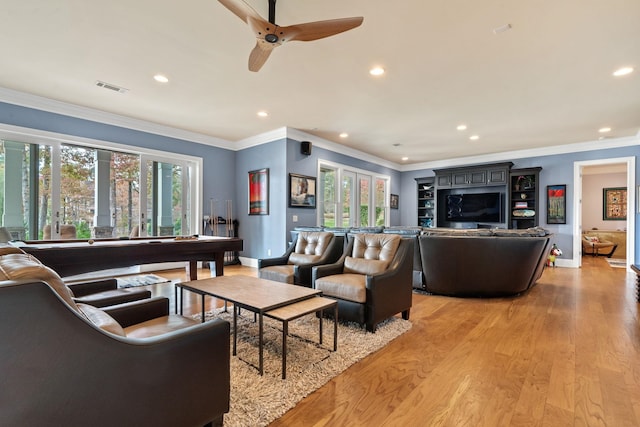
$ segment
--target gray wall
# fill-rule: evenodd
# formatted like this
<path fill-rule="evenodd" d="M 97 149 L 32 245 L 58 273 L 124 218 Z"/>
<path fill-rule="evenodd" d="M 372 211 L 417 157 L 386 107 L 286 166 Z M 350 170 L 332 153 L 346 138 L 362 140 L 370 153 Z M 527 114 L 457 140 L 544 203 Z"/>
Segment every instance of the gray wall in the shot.
<path fill-rule="evenodd" d="M 37 110 L 0 102 L 0 123 L 166 151 L 179 153 L 203 158 L 203 184 L 204 216 L 209 214 L 209 199 L 234 200 L 234 214 L 240 221 L 240 235 L 245 241 L 242 256 L 253 258 L 265 258 L 270 249 L 272 257 L 280 254 L 286 248 L 289 230 L 296 225 L 316 225 L 316 209 L 288 208 L 288 173 L 316 176 L 318 160 L 325 160 L 391 176 L 391 193 L 400 195 L 400 210 L 391 210 L 390 225 L 416 225 L 417 206 L 415 177 L 434 176 L 433 169 L 402 172 L 357 158 L 314 146 L 310 156 L 301 155 L 299 141 L 284 139 L 235 152 L 192 142 Z M 539 193 L 542 211 L 546 208 L 545 189 L 547 185 L 567 184 L 567 225 L 546 224 L 546 214 L 540 216 L 540 225 L 553 231 L 556 243 L 563 249 L 566 258 L 572 258 L 573 206 L 573 162 L 632 156 L 638 158 L 638 146 L 547 156 L 542 156 L 512 160 L 515 168 L 541 166 Z M 270 197 L 269 216 L 248 216 L 248 195 L 247 172 L 264 167 L 270 168 Z M 635 222 L 636 231 L 640 230 L 640 215 L 637 210 L 629 214 Z M 636 237 L 636 264 L 640 259 L 640 238 Z M 640 183 L 640 162 L 636 161 L 636 182 Z M 291 217 L 298 214 L 298 222 L 294 224 Z"/>
<path fill-rule="evenodd" d="M 220 177 L 232 177 L 235 171 L 235 151 L 228 150 L 197 143 L 129 129 L 96 122 L 4 103 L 0 103 L 0 123 L 51 132 L 146 148 L 183 154 L 203 158 L 203 215 L 209 215 L 209 199 L 228 200 L 234 200 L 236 192 L 235 180 Z"/>
<path fill-rule="evenodd" d="M 636 170 L 630 172 L 636 175 L 636 183 L 640 183 L 640 163 L 638 159 L 639 147 L 623 147 L 565 154 L 533 157 L 518 159 L 510 159 L 514 164 L 513 169 L 542 166 L 540 174 L 540 183 L 538 187 L 538 198 L 540 202 L 540 211 L 539 225 L 554 233 L 554 242 L 563 250 L 563 257 L 569 259 L 573 257 L 573 225 L 574 209 L 573 203 L 574 191 L 574 162 L 624 157 L 636 157 Z M 401 205 L 402 213 L 401 220 L 403 224 L 415 225 L 417 214 L 417 189 L 415 178 L 422 177 L 435 176 L 432 168 L 402 173 L 401 182 Z M 567 184 L 567 224 L 546 224 L 546 185 Z M 630 220 L 635 221 L 636 234 L 640 233 L 640 214 L 636 211 L 629 213 Z M 636 264 L 640 257 L 640 237 L 636 236 L 635 253 L 636 253 Z M 590 190 L 583 187 L 583 193 Z"/>
<path fill-rule="evenodd" d="M 242 256 L 252 258 L 264 258 L 281 255 L 285 248 L 286 218 L 287 202 L 285 189 L 287 185 L 286 150 L 286 141 L 282 139 L 246 149 L 237 152 L 236 160 L 235 179 L 237 186 L 236 203 L 239 222 L 240 235 L 244 240 L 244 249 Z M 269 168 L 269 215 L 248 215 L 248 171 Z"/>

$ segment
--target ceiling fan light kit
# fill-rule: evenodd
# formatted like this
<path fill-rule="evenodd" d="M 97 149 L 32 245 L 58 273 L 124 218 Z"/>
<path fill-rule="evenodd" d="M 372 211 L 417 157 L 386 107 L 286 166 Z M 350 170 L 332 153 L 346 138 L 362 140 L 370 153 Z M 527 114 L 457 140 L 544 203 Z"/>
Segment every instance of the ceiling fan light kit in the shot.
<path fill-rule="evenodd" d="M 275 8 L 276 0 L 269 0 L 269 21 L 265 20 L 250 6 L 242 0 L 219 0 L 220 3 L 246 23 L 254 33 L 257 42 L 249 57 L 249 70 L 255 72 L 259 71 L 266 61 L 274 48 L 290 41 L 312 41 L 332 36 L 360 26 L 363 21 L 363 17 L 357 17 L 326 20 L 281 27 L 275 24 Z"/>

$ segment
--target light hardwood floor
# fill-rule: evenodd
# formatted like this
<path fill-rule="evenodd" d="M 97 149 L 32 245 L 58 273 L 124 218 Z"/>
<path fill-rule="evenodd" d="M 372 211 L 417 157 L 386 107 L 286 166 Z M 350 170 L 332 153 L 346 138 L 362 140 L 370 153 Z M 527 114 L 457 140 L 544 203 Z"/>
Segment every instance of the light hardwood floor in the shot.
<path fill-rule="evenodd" d="M 308 397 L 271 426 L 635 426 L 640 426 L 640 324 L 638 314 L 639 305 L 635 300 L 635 276 L 619 268 L 611 268 L 603 258 L 584 257 L 582 269 L 548 268 L 532 291 L 522 297 L 495 299 L 463 299 L 415 294 L 411 313 L 412 329 L 381 350 L 353 366 Z M 255 274 L 255 270 L 247 267 L 226 267 L 225 274 Z M 200 300 L 193 296 L 185 307 L 188 313 L 200 312 Z M 155 287 L 155 292 L 174 298 L 172 286 Z M 181 272 L 162 272 L 177 280 L 185 280 Z M 201 277 L 209 277 L 208 271 L 200 270 Z M 208 306 L 219 305 L 218 301 L 210 300 Z"/>

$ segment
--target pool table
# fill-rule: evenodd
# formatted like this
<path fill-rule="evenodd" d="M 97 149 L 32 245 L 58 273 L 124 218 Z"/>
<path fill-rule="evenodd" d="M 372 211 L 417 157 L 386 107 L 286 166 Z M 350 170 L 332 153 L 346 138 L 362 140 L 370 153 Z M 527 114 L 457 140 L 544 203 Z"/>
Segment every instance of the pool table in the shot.
<path fill-rule="evenodd" d="M 215 261 L 217 276 L 223 276 L 224 256 L 225 251 L 243 251 L 243 240 L 235 237 L 198 236 L 182 237 L 170 237 L 149 237 L 118 239 L 63 240 L 49 241 L 25 241 L 14 245 L 39 259 L 42 263 L 56 271 L 61 277 L 65 277 L 95 271 L 153 263 L 184 261 L 189 262 L 188 269 L 190 280 L 197 280 L 197 261 Z"/>

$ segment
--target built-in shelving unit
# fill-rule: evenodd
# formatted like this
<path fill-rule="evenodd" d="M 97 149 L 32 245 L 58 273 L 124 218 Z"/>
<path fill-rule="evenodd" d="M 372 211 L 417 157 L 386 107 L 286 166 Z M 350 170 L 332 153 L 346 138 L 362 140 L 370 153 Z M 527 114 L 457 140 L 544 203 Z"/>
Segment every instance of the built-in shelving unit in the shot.
<path fill-rule="evenodd" d="M 435 179 L 433 178 L 416 178 L 417 184 L 417 201 L 418 199 L 417 225 L 423 227 L 436 227 L 435 220 Z"/>
<path fill-rule="evenodd" d="M 512 169 L 510 172 L 510 183 L 509 190 L 510 194 L 509 217 L 509 228 L 522 229 L 537 226 L 539 223 L 540 206 L 539 193 L 539 178 L 540 166 L 535 168 L 519 169 Z"/>

